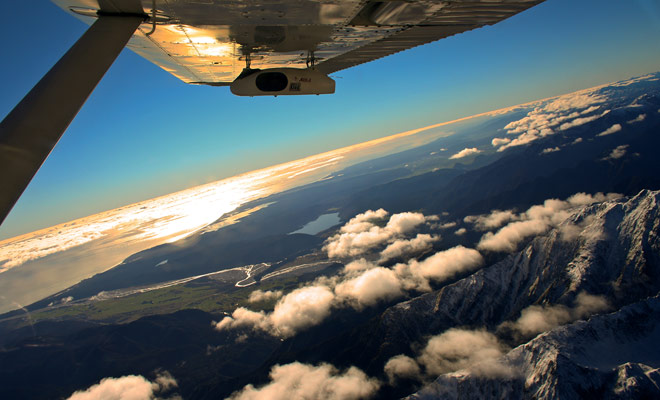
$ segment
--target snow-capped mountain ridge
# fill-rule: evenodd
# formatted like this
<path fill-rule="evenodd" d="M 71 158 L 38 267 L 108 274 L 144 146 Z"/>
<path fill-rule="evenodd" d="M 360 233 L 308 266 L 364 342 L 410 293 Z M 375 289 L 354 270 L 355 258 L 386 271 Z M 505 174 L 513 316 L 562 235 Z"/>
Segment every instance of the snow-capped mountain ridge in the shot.
<path fill-rule="evenodd" d="M 660 395 L 660 348 L 656 345 L 660 339 L 660 297 L 656 296 L 625 307 L 616 312 L 593 317 L 586 321 L 580 321 L 545 333 L 511 351 L 498 362 L 511 366 L 520 374 L 510 379 L 488 378 L 465 371 L 443 375 L 417 393 L 408 398 L 413 399 L 448 398 L 474 399 L 495 398 L 541 399 L 624 398 L 654 398 Z"/>
<path fill-rule="evenodd" d="M 407 341 L 413 350 L 428 337 L 456 327 L 484 327 L 513 344 L 524 342 L 498 361 L 518 372 L 512 378 L 488 377 L 468 371 L 460 371 L 442 376 L 410 398 L 543 398 L 626 397 L 637 398 L 646 393 L 660 394 L 659 385 L 660 350 L 656 350 L 660 334 L 660 298 L 656 297 L 660 291 L 660 191 L 645 190 L 632 197 L 607 201 L 572 210 L 568 218 L 547 234 L 535 238 L 519 251 L 496 263 L 439 290 L 391 307 L 383 315 L 381 326 L 389 340 Z M 524 310 L 535 307 L 546 310 L 556 306 L 569 313 L 579 309 L 580 296 L 586 293 L 606 300 L 611 313 L 561 327 L 533 338 L 533 333 L 511 330 Z M 598 310 L 572 313 L 571 320 L 586 318 Z"/>
<path fill-rule="evenodd" d="M 423 325 L 429 326 L 431 332 L 419 332 L 423 334 L 440 332 L 453 326 L 496 326 L 505 321 L 515 319 L 524 308 L 534 304 L 571 304 L 579 292 L 605 296 L 618 307 L 656 294 L 660 289 L 660 241 L 656 233 L 660 222 L 659 207 L 660 192 L 641 191 L 637 196 L 602 203 L 579 209 L 557 228 L 546 235 L 536 238 L 523 249 L 499 262 L 442 289 L 394 306 L 385 312 L 383 321 L 391 321 L 402 328 Z M 581 230 L 574 238 L 576 227 Z"/>

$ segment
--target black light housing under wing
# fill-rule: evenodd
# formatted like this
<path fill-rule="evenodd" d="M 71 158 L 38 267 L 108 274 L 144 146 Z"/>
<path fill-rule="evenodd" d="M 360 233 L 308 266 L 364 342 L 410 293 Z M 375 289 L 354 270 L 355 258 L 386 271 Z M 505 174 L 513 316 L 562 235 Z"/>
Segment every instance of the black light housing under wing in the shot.
<path fill-rule="evenodd" d="M 265 70 L 255 69 L 245 69 L 230 86 L 230 89 L 233 94 L 240 96 L 268 96 L 291 95 L 331 94 L 335 92 L 335 81 L 323 73 L 313 68 L 302 69 L 294 68 L 274 68 Z"/>

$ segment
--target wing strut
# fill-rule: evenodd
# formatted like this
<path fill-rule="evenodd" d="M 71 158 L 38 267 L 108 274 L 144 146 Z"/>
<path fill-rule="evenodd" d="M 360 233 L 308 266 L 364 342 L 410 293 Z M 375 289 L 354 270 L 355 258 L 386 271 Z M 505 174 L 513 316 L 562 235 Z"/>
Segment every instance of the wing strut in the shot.
<path fill-rule="evenodd" d="M 93 90 L 119 54 L 137 28 L 145 19 L 143 15 L 131 14 L 106 15 L 99 13 L 99 18 L 72 47 L 5 118 L 0 124 L 0 225 L 5 218 Z"/>

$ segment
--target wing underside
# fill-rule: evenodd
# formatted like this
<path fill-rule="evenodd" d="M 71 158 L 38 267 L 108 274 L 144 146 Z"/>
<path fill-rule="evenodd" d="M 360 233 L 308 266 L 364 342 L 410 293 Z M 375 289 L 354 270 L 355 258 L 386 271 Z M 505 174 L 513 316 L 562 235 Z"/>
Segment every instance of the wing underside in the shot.
<path fill-rule="evenodd" d="M 544 0 L 483 0 L 461 1 L 420 0 L 398 1 L 332 0 L 159 0 L 155 1 L 123 0 L 52 0 L 58 5 L 91 25 L 96 10 L 107 8 L 124 12 L 127 4 L 134 8 L 141 6 L 143 12 L 153 17 L 140 26 L 128 44 L 129 48 L 187 83 L 225 85 L 231 83 L 246 65 L 246 58 L 250 60 L 252 68 L 279 68 L 284 67 L 305 68 L 312 57 L 319 71 L 330 73 L 370 61 L 410 48 L 501 21 L 537 4 Z"/>

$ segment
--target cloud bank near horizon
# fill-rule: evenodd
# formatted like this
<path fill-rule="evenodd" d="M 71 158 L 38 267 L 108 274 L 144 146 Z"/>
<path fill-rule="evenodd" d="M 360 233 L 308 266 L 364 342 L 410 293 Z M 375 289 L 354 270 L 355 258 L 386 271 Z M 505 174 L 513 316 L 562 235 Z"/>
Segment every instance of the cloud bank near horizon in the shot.
<path fill-rule="evenodd" d="M 504 128 L 507 134 L 515 137 L 494 138 L 491 143 L 500 152 L 513 147 L 522 146 L 572 128 L 589 123 L 609 114 L 610 110 L 603 110 L 604 104 L 609 98 L 605 95 L 596 93 L 591 89 L 581 91 L 560 96 L 554 99 L 538 105 L 523 118 L 509 123 Z"/>

